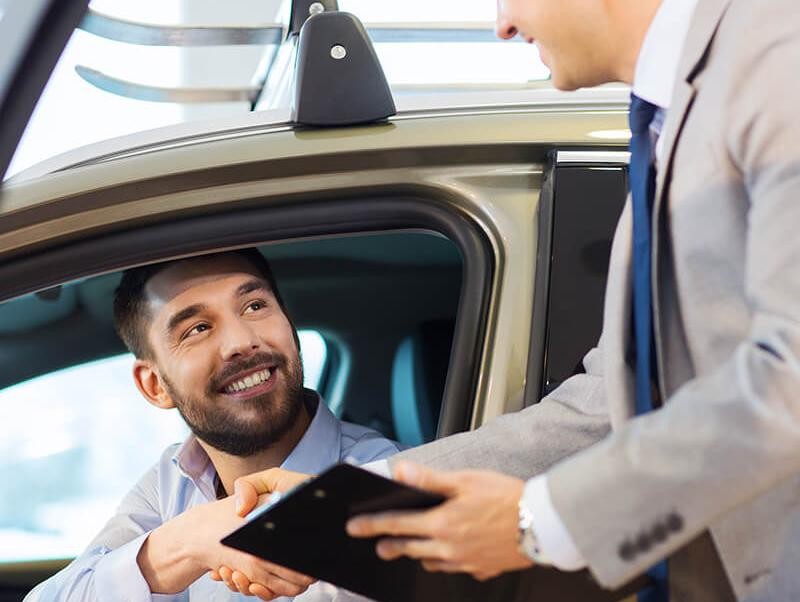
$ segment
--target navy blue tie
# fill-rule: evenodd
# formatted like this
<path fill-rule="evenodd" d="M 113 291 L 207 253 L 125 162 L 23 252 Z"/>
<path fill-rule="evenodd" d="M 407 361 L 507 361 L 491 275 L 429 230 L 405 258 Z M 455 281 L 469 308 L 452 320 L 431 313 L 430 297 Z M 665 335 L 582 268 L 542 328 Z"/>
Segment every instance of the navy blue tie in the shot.
<path fill-rule="evenodd" d="M 653 410 L 652 388 L 654 369 L 651 276 L 652 241 L 651 221 L 655 189 L 655 170 L 653 162 L 652 136 L 650 126 L 657 112 L 656 106 L 633 95 L 630 110 L 631 143 L 630 184 L 633 207 L 633 304 L 635 347 L 635 398 L 637 416 Z"/>
<path fill-rule="evenodd" d="M 633 306 L 635 349 L 635 392 L 636 414 L 641 415 L 654 409 L 652 390 L 656 377 L 654 348 L 651 262 L 652 256 L 652 215 L 656 184 L 655 167 L 653 161 L 654 152 L 651 126 L 658 110 L 657 106 L 633 95 L 630 110 L 630 127 L 632 134 L 631 143 L 630 183 L 633 213 Z M 638 602 L 668 602 L 666 560 L 648 570 L 653 585 L 638 593 Z"/>

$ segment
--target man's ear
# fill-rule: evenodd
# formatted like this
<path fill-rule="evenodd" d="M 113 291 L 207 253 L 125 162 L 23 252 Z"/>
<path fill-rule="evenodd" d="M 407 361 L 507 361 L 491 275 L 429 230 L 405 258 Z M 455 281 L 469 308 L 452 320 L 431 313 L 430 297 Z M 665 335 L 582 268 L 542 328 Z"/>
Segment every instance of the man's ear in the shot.
<path fill-rule="evenodd" d="M 175 407 L 175 404 L 165 387 L 161 378 L 155 367 L 150 361 L 137 359 L 134 363 L 133 368 L 133 376 L 135 384 L 144 397 L 153 405 L 162 409 L 170 409 Z"/>

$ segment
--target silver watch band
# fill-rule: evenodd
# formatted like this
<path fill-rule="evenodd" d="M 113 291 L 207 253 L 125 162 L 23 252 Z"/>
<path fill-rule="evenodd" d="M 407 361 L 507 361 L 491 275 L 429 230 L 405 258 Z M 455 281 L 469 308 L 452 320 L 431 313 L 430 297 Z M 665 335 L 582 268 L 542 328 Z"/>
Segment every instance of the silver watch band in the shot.
<path fill-rule="evenodd" d="M 533 514 L 527 506 L 523 503 L 523 499 L 521 498 L 518 505 L 519 511 L 518 538 L 518 545 L 521 553 L 536 563 L 543 565 L 549 565 L 550 563 L 542 552 L 533 526 L 534 520 Z"/>

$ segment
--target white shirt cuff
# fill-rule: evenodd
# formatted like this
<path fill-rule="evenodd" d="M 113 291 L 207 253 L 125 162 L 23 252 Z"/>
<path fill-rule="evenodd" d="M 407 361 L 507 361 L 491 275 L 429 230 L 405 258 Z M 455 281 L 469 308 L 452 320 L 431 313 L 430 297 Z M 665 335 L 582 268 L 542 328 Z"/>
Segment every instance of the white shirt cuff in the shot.
<path fill-rule="evenodd" d="M 521 502 L 531 512 L 533 532 L 536 536 L 542 554 L 548 563 L 561 570 L 568 571 L 575 571 L 585 568 L 587 564 L 575 544 L 553 505 L 548 486 L 546 475 L 540 475 L 528 481 L 525 487 Z"/>
<path fill-rule="evenodd" d="M 388 461 L 384 459 L 375 461 L 362 465 L 364 469 L 379 475 L 388 478 L 392 479 L 392 473 Z"/>
<path fill-rule="evenodd" d="M 157 598 L 153 596 L 137 562 L 138 553 L 148 536 L 148 532 L 106 554 L 97 564 L 95 568 L 94 583 L 97 600 L 118 600 L 122 602 L 149 602 Z"/>

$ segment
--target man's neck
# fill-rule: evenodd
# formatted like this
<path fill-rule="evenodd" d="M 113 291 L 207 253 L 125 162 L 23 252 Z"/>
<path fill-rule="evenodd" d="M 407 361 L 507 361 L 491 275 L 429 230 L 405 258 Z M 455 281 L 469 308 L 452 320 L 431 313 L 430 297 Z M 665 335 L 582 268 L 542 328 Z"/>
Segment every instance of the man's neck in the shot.
<path fill-rule="evenodd" d="M 616 79 L 628 84 L 633 83 L 637 62 L 647 33 L 661 5 L 663 0 L 645 0 L 634 2 L 619 2 L 611 5 L 613 10 L 618 11 L 617 17 L 612 17 L 611 21 L 620 24 L 619 31 L 615 34 L 618 39 L 618 46 L 620 50 L 616 58 Z"/>
<path fill-rule="evenodd" d="M 278 441 L 265 450 L 252 456 L 246 457 L 239 457 L 218 450 L 198 439 L 199 443 L 207 453 L 218 475 L 220 481 L 227 495 L 233 494 L 233 482 L 240 477 L 259 471 L 281 466 L 282 464 L 302 438 L 309 426 L 311 419 L 307 406 L 303 404 L 297 420 L 290 430 Z"/>

